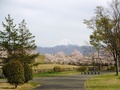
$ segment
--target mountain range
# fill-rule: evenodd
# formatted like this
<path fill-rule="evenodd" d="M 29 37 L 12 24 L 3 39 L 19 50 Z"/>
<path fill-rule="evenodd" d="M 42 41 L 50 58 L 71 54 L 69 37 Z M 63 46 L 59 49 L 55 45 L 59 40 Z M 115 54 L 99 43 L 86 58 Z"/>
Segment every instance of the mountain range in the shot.
<path fill-rule="evenodd" d="M 36 51 L 41 54 L 55 54 L 59 52 L 63 52 L 68 55 L 70 55 L 74 50 L 78 50 L 79 51 L 83 54 L 85 54 L 83 55 L 89 54 L 91 49 L 94 51 L 96 50 L 92 47 L 90 46 L 79 46 L 75 44 L 71 41 L 67 39 L 64 39 L 60 41 L 54 46 L 52 47 L 37 47 Z"/>
<path fill-rule="evenodd" d="M 54 46 L 59 46 L 64 45 L 62 46 L 73 45 L 77 45 L 75 44 L 71 41 L 68 39 L 64 39 L 60 41 L 55 44 Z"/>
<path fill-rule="evenodd" d="M 96 51 L 93 47 L 89 46 L 84 46 L 70 45 L 58 45 L 60 46 L 50 47 L 37 47 L 36 51 L 41 54 L 55 54 L 59 52 L 63 52 L 68 55 L 70 55 L 74 50 L 78 50 L 79 51 L 83 54 L 85 55 L 90 53 L 91 48 L 94 50 L 92 51 Z"/>

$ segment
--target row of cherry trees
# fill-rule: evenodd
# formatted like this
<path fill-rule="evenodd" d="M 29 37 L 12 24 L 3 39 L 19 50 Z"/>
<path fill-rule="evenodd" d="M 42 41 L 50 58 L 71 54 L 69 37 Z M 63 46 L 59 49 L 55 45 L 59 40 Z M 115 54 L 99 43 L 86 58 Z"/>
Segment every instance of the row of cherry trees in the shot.
<path fill-rule="evenodd" d="M 72 55 L 67 56 L 69 55 L 66 55 L 62 52 L 60 52 L 54 55 L 49 54 L 45 54 L 45 58 L 46 56 L 45 61 L 47 63 L 52 63 L 65 64 L 79 64 L 83 61 L 84 57 L 83 56 L 79 51 L 75 50 L 70 54 Z"/>
<path fill-rule="evenodd" d="M 45 54 L 45 63 L 49 63 L 64 64 L 70 64 L 75 65 L 88 64 L 86 65 L 91 64 L 93 64 L 93 62 L 98 63 L 105 64 L 109 64 L 114 62 L 111 60 L 114 60 L 110 57 L 109 53 L 108 53 L 104 51 L 103 50 L 99 58 L 98 57 L 98 53 L 94 52 L 95 53 L 90 53 L 90 55 L 89 56 L 85 56 L 77 50 L 75 50 L 69 55 L 65 55 L 64 52 L 59 52 L 59 53 L 52 55 L 54 54 Z"/>

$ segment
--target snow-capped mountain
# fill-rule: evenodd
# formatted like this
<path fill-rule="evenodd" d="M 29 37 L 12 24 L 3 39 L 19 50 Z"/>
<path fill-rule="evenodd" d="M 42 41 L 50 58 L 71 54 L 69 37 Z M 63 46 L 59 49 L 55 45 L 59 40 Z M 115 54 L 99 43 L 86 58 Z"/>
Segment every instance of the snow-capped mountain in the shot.
<path fill-rule="evenodd" d="M 79 46 L 75 44 L 71 41 L 68 39 L 64 39 L 62 40 L 57 43 L 52 47 L 37 47 L 36 51 L 41 54 L 47 54 L 45 53 L 51 54 L 55 54 L 59 52 L 64 52 L 64 53 L 69 55 L 70 54 L 75 50 L 77 50 L 81 52 L 83 54 L 85 54 L 87 50 L 88 52 L 90 48 L 88 47 L 90 46 Z"/>
<path fill-rule="evenodd" d="M 59 52 L 63 52 L 68 55 L 72 53 L 74 50 L 78 50 L 79 51 L 83 54 L 88 54 L 90 50 L 92 47 L 90 49 L 90 46 L 84 46 L 70 45 L 66 45 L 68 46 L 62 45 L 58 45 L 60 46 L 50 47 L 37 47 L 36 51 L 41 54 L 47 54 L 45 53 L 50 54 L 55 54 Z M 85 52 L 88 51 L 88 53 Z M 93 49 L 94 49 L 94 48 L 93 47 Z"/>
<path fill-rule="evenodd" d="M 68 39 L 64 39 L 60 41 L 53 46 L 58 46 L 65 45 L 63 46 L 71 45 L 75 45 L 73 42 Z"/>

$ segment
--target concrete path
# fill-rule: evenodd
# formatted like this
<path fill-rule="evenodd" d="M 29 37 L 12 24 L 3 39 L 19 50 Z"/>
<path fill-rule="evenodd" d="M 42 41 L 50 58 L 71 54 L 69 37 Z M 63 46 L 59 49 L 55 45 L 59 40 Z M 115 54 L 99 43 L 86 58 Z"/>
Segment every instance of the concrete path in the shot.
<path fill-rule="evenodd" d="M 41 86 L 39 86 L 33 89 L 34 90 L 85 90 L 84 82 L 88 79 L 94 76 L 95 75 L 76 75 L 74 76 L 68 76 L 54 77 L 43 77 L 37 78 L 32 81 L 39 83 L 40 83 Z"/>

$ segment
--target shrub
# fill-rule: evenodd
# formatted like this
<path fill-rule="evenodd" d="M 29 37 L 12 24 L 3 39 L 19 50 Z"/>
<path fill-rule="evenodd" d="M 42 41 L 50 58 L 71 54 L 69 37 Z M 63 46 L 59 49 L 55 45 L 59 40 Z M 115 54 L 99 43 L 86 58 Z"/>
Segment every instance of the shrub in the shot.
<path fill-rule="evenodd" d="M 24 67 L 24 71 L 25 83 L 29 82 L 28 81 L 33 79 L 33 77 L 32 68 L 27 64 L 25 64 Z"/>
<path fill-rule="evenodd" d="M 63 70 L 58 66 L 56 66 L 53 68 L 54 72 L 61 72 Z"/>
<path fill-rule="evenodd" d="M 115 70 L 115 66 L 110 66 L 109 70 Z"/>
<path fill-rule="evenodd" d="M 87 71 L 88 68 L 86 66 L 82 66 L 77 69 L 77 70 L 81 72 L 83 72 Z"/>
<path fill-rule="evenodd" d="M 16 89 L 19 84 L 23 84 L 25 79 L 24 76 L 24 68 L 22 64 L 18 61 L 12 61 L 8 63 L 3 66 L 3 73 L 6 78 L 7 78 L 8 82 L 9 83 L 15 85 L 15 87 Z"/>
<path fill-rule="evenodd" d="M 2 68 L 3 72 L 2 72 L 5 77 L 8 78 L 9 74 L 9 64 L 5 64 Z"/>

